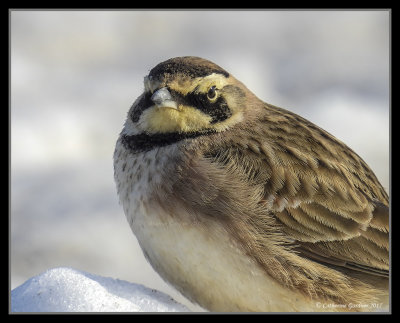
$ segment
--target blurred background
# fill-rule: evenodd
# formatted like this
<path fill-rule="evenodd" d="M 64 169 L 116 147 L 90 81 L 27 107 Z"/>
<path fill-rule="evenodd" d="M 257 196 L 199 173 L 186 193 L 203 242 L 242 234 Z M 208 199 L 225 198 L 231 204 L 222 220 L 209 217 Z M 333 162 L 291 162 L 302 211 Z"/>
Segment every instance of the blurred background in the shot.
<path fill-rule="evenodd" d="M 389 191 L 389 147 L 390 79 L 389 67 L 390 11 L 103 11 L 33 11 L 11 10 L 11 30 L 11 242 L 10 251 L 11 289 L 15 288 L 31 277 L 50 268 L 64 266 L 141 284 L 164 291 L 193 310 L 200 310 L 162 281 L 146 261 L 119 205 L 113 178 L 113 149 L 130 105 L 143 90 L 143 77 L 158 63 L 172 57 L 191 55 L 209 59 L 230 72 L 263 100 L 290 110 L 312 121 L 337 137 L 358 153 L 372 168 L 384 187 Z"/>

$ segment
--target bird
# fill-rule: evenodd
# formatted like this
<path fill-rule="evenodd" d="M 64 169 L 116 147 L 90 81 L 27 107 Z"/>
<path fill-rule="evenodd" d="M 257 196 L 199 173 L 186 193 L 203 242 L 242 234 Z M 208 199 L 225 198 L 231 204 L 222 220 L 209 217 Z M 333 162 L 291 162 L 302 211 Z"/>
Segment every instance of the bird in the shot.
<path fill-rule="evenodd" d="M 119 199 L 129 224 L 139 243 L 145 257 L 159 275 L 192 302 L 211 312 L 364 312 L 389 310 L 389 196 L 367 163 L 344 143 L 313 123 L 290 111 L 262 101 L 230 73 L 209 60 L 193 56 L 169 58 L 153 67 L 144 78 L 144 91 L 131 106 L 114 150 L 114 175 Z"/>

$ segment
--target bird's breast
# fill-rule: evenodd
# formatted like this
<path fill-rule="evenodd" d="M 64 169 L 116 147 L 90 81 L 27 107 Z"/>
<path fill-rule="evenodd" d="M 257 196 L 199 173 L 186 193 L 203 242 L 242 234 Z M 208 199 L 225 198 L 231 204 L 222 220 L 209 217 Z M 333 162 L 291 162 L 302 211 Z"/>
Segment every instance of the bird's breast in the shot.
<path fill-rule="evenodd" d="M 130 152 L 118 139 L 114 155 L 114 175 L 117 187 L 119 198 L 129 222 L 132 227 L 137 211 L 143 211 L 144 206 L 152 203 L 149 199 L 153 191 L 159 189 L 167 172 L 168 173 L 174 172 L 174 166 L 172 162 L 172 157 L 176 149 L 176 145 L 172 145 L 165 147 L 156 148 L 146 152 L 134 153 Z"/>

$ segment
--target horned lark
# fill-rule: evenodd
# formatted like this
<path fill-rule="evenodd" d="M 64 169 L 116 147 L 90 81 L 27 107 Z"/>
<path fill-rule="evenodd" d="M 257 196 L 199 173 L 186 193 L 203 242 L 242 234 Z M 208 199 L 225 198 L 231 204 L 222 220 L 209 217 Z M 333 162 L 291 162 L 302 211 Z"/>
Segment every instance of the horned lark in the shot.
<path fill-rule="evenodd" d="M 322 129 L 294 113 L 261 101 L 231 74 L 212 62 L 196 57 L 177 57 L 157 64 L 144 79 L 144 91 L 133 104 L 116 145 L 114 156 L 115 179 L 120 200 L 129 223 L 140 244 L 145 256 L 156 271 L 185 296 L 211 311 L 369 311 L 382 310 L 388 303 L 389 240 L 388 195 L 366 163 L 346 145 Z"/>

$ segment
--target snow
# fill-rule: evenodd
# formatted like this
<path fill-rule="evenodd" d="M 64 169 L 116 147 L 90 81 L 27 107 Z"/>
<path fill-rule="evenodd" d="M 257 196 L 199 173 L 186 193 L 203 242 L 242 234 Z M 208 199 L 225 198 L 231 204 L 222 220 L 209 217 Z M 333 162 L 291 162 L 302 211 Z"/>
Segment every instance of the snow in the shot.
<path fill-rule="evenodd" d="M 136 284 L 121 280 L 99 276 L 85 272 L 70 268 L 54 268 L 29 279 L 11 292 L 11 312 L 188 312 L 189 310 L 183 305 L 178 303 L 169 296 L 156 290 L 150 289 L 142 285 Z"/>

